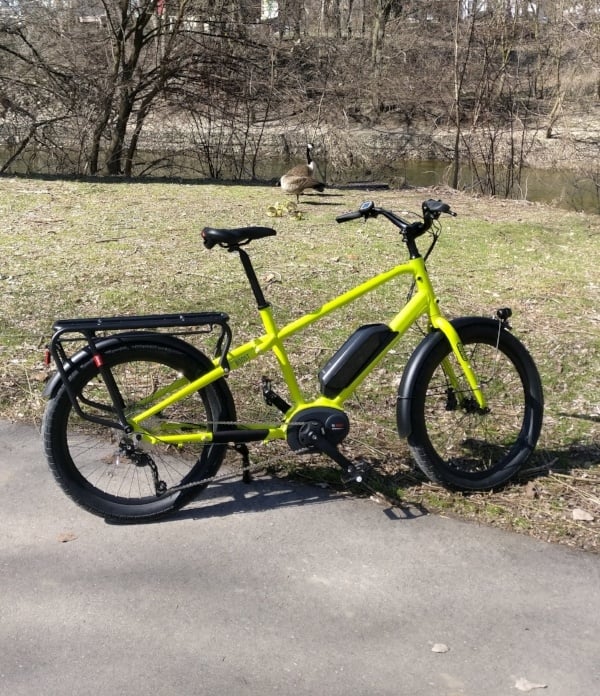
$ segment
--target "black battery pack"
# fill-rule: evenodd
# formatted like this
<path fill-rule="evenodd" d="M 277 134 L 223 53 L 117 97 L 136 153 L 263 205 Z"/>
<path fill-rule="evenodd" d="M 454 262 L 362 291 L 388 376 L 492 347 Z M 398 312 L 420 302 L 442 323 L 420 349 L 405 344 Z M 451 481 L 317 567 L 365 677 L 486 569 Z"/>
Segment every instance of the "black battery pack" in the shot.
<path fill-rule="evenodd" d="M 353 382 L 363 369 L 397 336 L 397 332 L 392 331 L 386 324 L 375 323 L 361 326 L 352 334 L 323 367 L 318 374 L 322 394 L 329 398 L 334 398 L 344 389 Z"/>

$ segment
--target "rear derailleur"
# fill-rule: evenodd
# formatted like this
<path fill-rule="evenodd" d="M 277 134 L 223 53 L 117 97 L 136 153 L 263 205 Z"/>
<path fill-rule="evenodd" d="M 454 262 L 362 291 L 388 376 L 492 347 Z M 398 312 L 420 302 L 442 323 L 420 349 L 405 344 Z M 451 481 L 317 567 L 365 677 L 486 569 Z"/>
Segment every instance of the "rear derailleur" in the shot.
<path fill-rule="evenodd" d="M 156 494 L 157 496 L 165 493 L 167 489 L 167 483 L 160 479 L 157 466 L 152 457 L 146 452 L 139 448 L 128 439 L 125 439 L 120 442 L 116 460 L 117 464 L 121 456 L 125 457 L 137 467 L 149 467 L 151 471 Z"/>

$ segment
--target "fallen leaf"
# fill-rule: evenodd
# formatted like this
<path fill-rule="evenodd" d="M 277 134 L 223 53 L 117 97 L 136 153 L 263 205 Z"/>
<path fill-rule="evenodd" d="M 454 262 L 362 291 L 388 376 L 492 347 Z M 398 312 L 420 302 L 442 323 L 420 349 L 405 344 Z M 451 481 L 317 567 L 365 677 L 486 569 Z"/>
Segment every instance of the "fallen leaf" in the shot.
<path fill-rule="evenodd" d="M 449 651 L 449 647 L 447 645 L 440 643 L 435 643 L 432 647 L 432 652 L 439 653 L 445 653 Z"/>
<path fill-rule="evenodd" d="M 543 689 L 547 688 L 547 684 L 541 684 L 533 683 L 529 681 L 525 678 L 521 678 L 516 681 L 515 687 L 519 690 L 524 692 L 528 692 L 537 689 Z"/>
<path fill-rule="evenodd" d="M 531 481 L 526 485 L 524 493 L 526 497 L 531 499 L 535 499 L 539 497 L 539 492 L 535 482 Z"/>
<path fill-rule="evenodd" d="M 575 508 L 572 512 L 572 516 L 573 520 L 582 521 L 594 521 L 594 516 L 590 513 L 580 508 Z"/>
<path fill-rule="evenodd" d="M 64 532 L 59 535 L 57 539 L 60 543 L 66 543 L 77 539 L 77 535 L 71 532 Z"/>

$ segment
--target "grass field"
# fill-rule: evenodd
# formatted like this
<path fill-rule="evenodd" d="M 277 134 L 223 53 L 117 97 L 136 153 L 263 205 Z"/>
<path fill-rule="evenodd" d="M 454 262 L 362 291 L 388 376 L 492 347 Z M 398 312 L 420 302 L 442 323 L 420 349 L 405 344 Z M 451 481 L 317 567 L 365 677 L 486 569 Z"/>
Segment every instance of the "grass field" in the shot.
<path fill-rule="evenodd" d="M 339 293 L 404 258 L 405 251 L 394 229 L 382 219 L 337 225 L 333 219 L 368 198 L 396 211 L 419 211 L 421 201 L 432 196 L 449 202 L 459 217 L 444 219 L 444 231 L 428 266 L 443 307 L 448 315 L 492 315 L 498 307 L 511 306 L 514 332 L 525 342 L 538 364 L 545 390 L 546 416 L 538 450 L 519 480 L 495 493 L 460 495 L 430 484 L 412 469 L 407 449 L 394 432 L 394 397 L 404 361 L 421 336 L 416 330 L 362 388 L 348 410 L 353 423 L 350 446 L 373 460 L 378 500 L 472 519 L 598 552 L 600 548 L 600 241 L 600 217 L 562 211 L 538 204 L 473 198 L 455 191 L 437 189 L 364 192 L 353 190 L 328 190 L 322 195 L 304 195 L 297 216 L 286 213 L 281 190 L 272 187 L 200 184 L 77 182 L 0 178 L 0 249 L 3 261 L 0 271 L 0 417 L 39 423 L 44 406 L 41 393 L 48 374 L 42 359 L 54 319 L 66 317 L 222 309 L 230 314 L 236 343 L 260 332 L 239 260 L 221 249 L 205 250 L 199 235 L 203 226 L 267 225 L 277 228 L 277 236 L 256 242 L 248 249 L 281 323 L 316 308 Z M 405 298 L 408 287 L 400 282 L 360 301 L 290 342 L 291 353 L 307 393 L 317 393 L 317 370 L 356 327 L 368 321 L 385 321 Z M 282 443 L 253 449 L 253 460 L 275 471 L 335 483 L 337 477 L 323 458 L 294 458 Z M 260 418 L 265 411 L 258 384 L 261 374 L 268 374 L 279 389 L 275 364 L 267 359 L 229 379 L 242 418 Z M 591 513 L 592 521 L 574 519 L 575 508 Z M 275 208 L 284 214 L 272 218 Z"/>

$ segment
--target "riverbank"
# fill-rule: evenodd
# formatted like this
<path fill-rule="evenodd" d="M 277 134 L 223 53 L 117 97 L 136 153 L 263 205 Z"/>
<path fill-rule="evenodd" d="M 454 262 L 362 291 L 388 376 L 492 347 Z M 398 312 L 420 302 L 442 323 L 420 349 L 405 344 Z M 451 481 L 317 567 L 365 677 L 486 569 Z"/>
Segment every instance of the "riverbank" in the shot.
<path fill-rule="evenodd" d="M 465 131 L 462 136 L 457 188 L 475 195 L 484 195 L 546 203 L 569 210 L 600 214 L 600 126 L 588 127 L 587 116 L 572 116 L 569 122 L 558 120 L 548 138 L 546 127 L 519 133 L 506 130 L 492 133 Z M 391 187 L 451 185 L 453 180 L 454 144 L 455 135 L 447 129 L 422 127 L 410 129 L 376 128 L 325 129 L 314 137 L 295 131 L 273 138 L 268 169 L 262 171 L 266 178 L 273 178 L 303 157 L 306 138 L 316 142 L 314 153 L 319 174 L 330 185 L 344 185 L 353 181 L 386 181 Z M 591 123 L 600 124 L 600 105 L 590 117 Z"/>
<path fill-rule="evenodd" d="M 461 133 L 460 152 L 463 160 L 471 157 L 475 162 L 485 163 L 487 156 L 495 155 L 498 166 L 522 156 L 523 166 L 539 169 L 582 169 L 597 172 L 600 155 L 600 101 L 586 111 L 562 113 L 551 123 L 541 120 L 537 126 L 526 126 L 519 122 L 510 127 L 482 127 L 478 129 L 465 127 Z M 409 126 L 395 127 L 392 122 L 368 128 L 346 124 L 345 128 L 316 128 L 313 136 L 300 124 L 294 129 L 275 128 L 278 134 L 270 133 L 277 154 L 282 155 L 292 150 L 300 154 L 307 140 L 318 142 L 320 138 L 326 151 L 334 162 L 338 158 L 350 165 L 355 161 L 369 157 L 371 165 L 380 165 L 400 155 L 408 159 L 453 161 L 456 130 L 429 123 L 416 123 Z M 285 142 L 285 148 L 277 150 L 277 140 Z"/>

